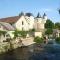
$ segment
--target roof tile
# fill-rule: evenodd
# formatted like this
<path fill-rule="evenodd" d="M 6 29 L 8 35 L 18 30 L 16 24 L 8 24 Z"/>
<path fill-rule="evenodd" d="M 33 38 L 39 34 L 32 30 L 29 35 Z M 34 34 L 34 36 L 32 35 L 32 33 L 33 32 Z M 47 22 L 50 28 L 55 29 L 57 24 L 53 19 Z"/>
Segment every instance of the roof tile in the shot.
<path fill-rule="evenodd" d="M 9 17 L 0 19 L 0 22 L 12 23 L 14 23 L 21 17 L 19 16 L 15 16 L 13 17 Z"/>

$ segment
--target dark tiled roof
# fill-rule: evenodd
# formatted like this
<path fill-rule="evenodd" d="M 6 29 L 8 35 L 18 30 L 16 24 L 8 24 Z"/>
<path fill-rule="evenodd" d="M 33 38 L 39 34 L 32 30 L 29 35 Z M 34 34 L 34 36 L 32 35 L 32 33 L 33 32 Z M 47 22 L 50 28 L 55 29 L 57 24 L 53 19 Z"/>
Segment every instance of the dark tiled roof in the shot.
<path fill-rule="evenodd" d="M 10 30 L 8 31 L 15 30 L 15 29 L 11 24 L 3 22 L 0 22 L 0 25 L 3 26 L 4 30 Z"/>
<path fill-rule="evenodd" d="M 41 16 L 39 12 L 38 13 L 36 18 L 41 18 Z"/>
<path fill-rule="evenodd" d="M 21 17 L 19 16 L 15 16 L 13 17 L 9 17 L 0 19 L 0 22 L 12 23 L 14 23 Z"/>
<path fill-rule="evenodd" d="M 26 13 L 25 15 L 29 17 L 34 15 L 31 13 Z"/>

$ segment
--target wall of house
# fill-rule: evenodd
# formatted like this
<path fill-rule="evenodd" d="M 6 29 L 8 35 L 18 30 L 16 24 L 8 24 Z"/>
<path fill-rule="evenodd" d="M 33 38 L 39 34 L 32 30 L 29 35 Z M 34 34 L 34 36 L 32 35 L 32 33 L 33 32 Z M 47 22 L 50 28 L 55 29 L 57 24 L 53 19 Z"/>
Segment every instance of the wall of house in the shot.
<path fill-rule="evenodd" d="M 33 28 L 34 22 L 34 17 L 32 16 L 30 16 L 30 17 L 29 21 L 30 19 L 29 25 L 29 29 L 33 29 L 34 27 Z"/>
<path fill-rule="evenodd" d="M 28 31 L 29 30 L 29 26 L 24 16 L 21 16 L 19 20 L 17 20 L 17 22 L 15 24 L 16 29 L 23 31 L 22 30 Z"/>
<path fill-rule="evenodd" d="M 45 26 L 44 28 L 44 25 L 46 22 L 47 21 L 42 19 L 44 18 L 36 18 L 34 22 L 34 27 L 36 31 L 40 31 L 42 28 L 44 31 Z"/>
<path fill-rule="evenodd" d="M 27 17 L 29 16 L 25 16 L 25 18 L 28 24 L 29 28 L 29 29 L 33 29 L 34 21 L 34 17 L 33 16 Z"/>
<path fill-rule="evenodd" d="M 16 20 L 18 21 L 14 24 L 16 28 L 16 29 L 20 30 L 24 30 L 27 31 L 31 29 L 33 29 L 34 21 L 34 17 L 33 16 L 27 17 L 29 16 L 21 16 L 19 20 Z"/>

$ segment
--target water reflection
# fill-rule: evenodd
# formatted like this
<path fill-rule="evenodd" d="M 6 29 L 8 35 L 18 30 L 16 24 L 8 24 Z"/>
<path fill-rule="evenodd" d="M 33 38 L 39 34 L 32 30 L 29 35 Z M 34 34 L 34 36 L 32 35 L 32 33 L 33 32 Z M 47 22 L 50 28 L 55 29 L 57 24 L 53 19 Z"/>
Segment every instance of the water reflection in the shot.
<path fill-rule="evenodd" d="M 18 48 L 14 50 L 1 55 L 0 56 L 0 60 L 60 60 L 60 45 L 57 44 L 57 45 L 52 44 L 42 45 L 42 47 L 39 45 L 35 45 L 37 44 L 33 45 L 30 45 L 32 46 Z"/>

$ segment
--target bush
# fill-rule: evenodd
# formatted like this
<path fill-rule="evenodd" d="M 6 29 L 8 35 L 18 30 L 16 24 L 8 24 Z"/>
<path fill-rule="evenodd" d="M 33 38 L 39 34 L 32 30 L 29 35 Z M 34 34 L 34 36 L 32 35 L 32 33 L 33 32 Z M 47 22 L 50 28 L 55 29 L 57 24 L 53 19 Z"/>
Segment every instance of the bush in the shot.
<path fill-rule="evenodd" d="M 0 36 L 2 34 L 4 35 L 8 32 L 4 31 L 1 31 L 0 29 Z"/>
<path fill-rule="evenodd" d="M 12 33 L 14 34 L 14 38 L 21 36 L 21 37 L 25 38 L 28 32 L 29 31 L 20 31 L 16 30 Z"/>
<path fill-rule="evenodd" d="M 27 34 L 27 31 L 21 31 L 20 33 L 23 38 L 25 38 Z"/>
<path fill-rule="evenodd" d="M 60 37 L 58 37 L 55 39 L 56 43 L 60 44 Z"/>
<path fill-rule="evenodd" d="M 36 37 L 34 38 L 34 42 L 39 43 L 43 43 L 43 39 L 44 38 Z"/>

